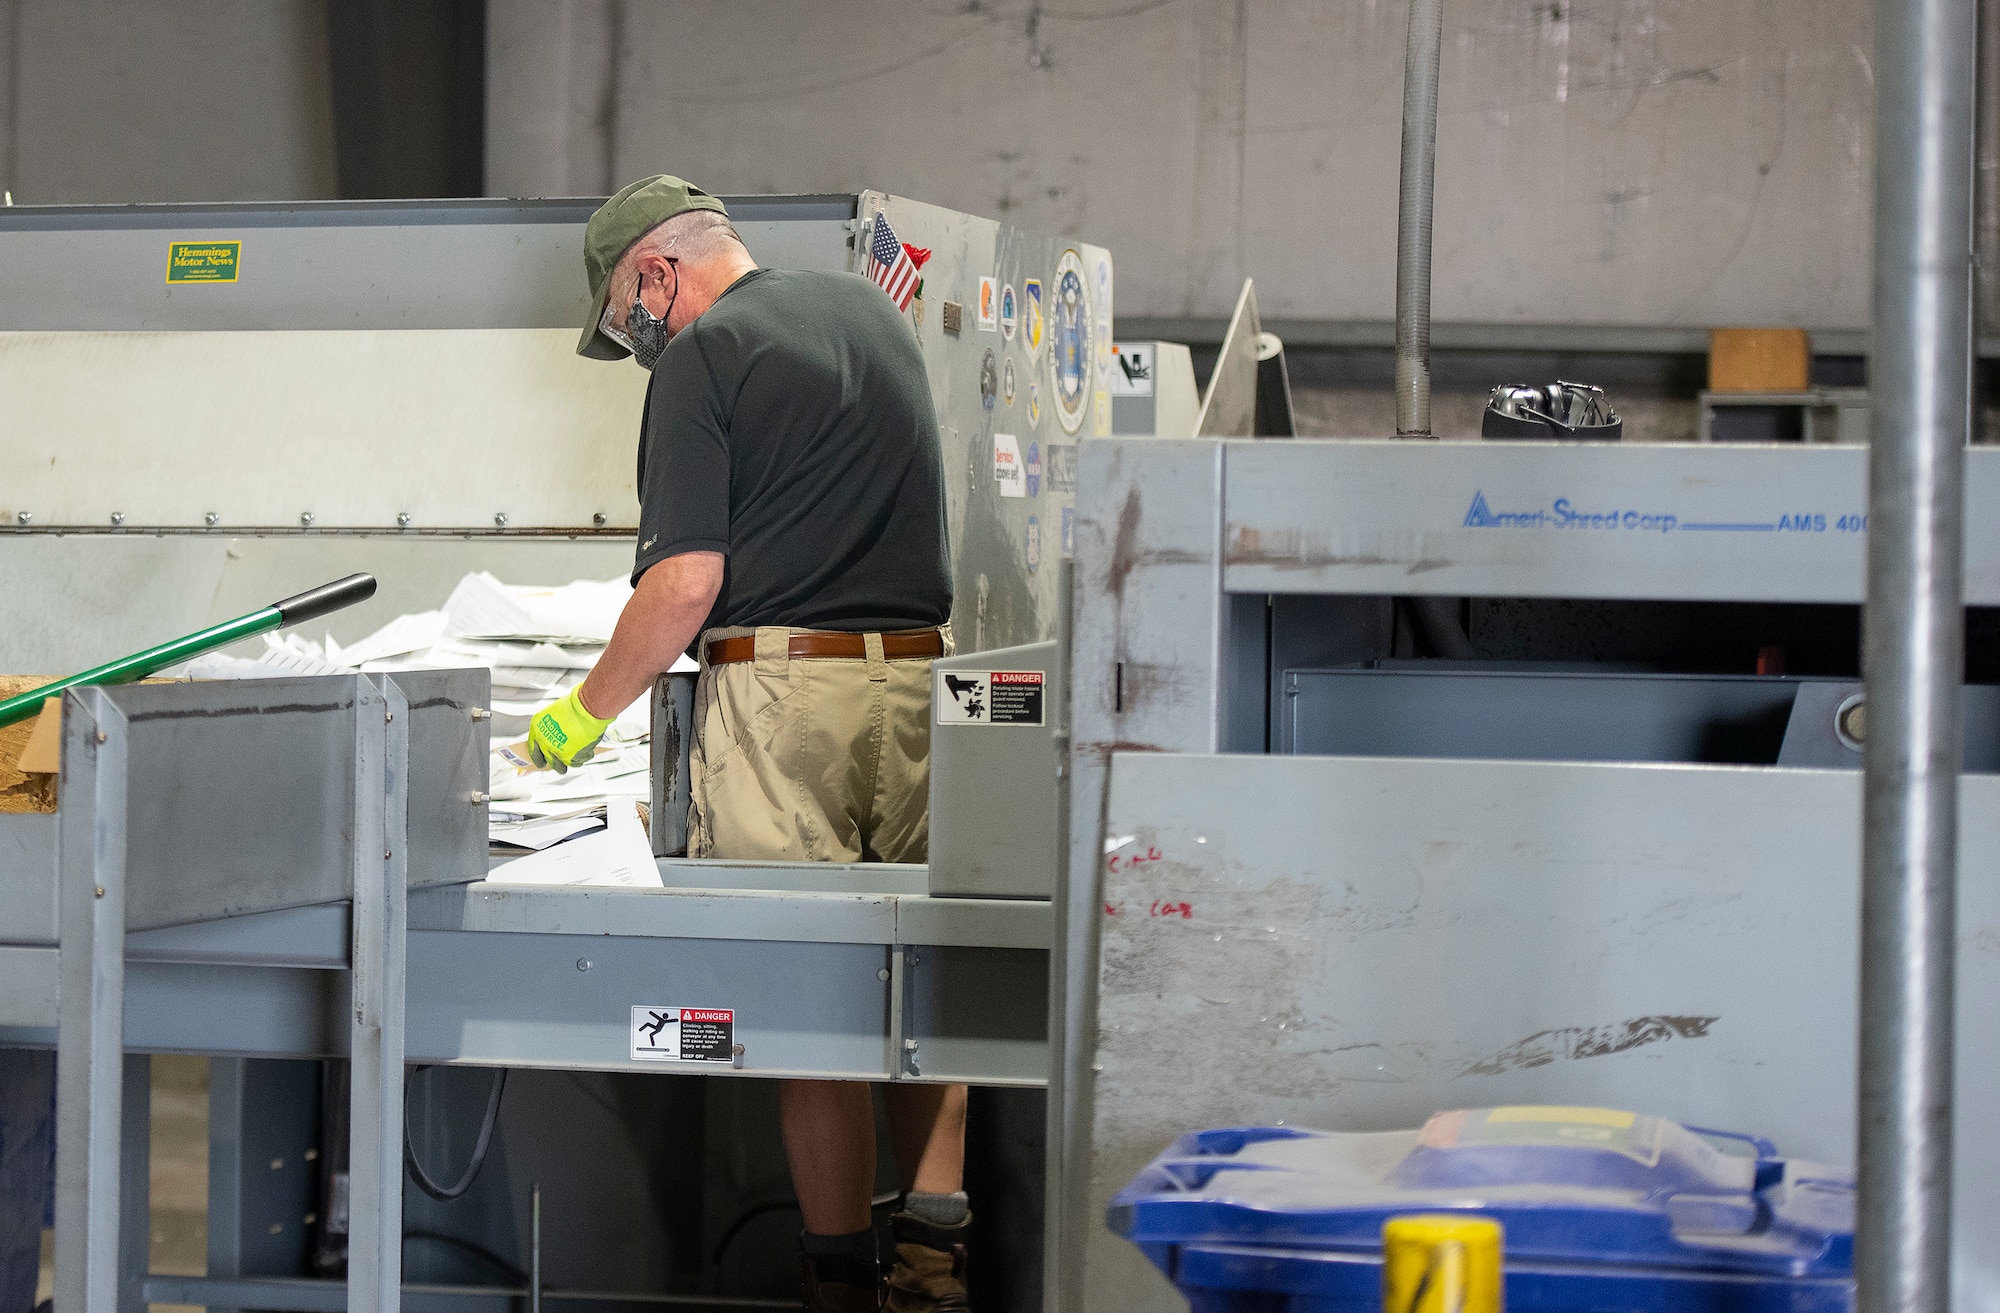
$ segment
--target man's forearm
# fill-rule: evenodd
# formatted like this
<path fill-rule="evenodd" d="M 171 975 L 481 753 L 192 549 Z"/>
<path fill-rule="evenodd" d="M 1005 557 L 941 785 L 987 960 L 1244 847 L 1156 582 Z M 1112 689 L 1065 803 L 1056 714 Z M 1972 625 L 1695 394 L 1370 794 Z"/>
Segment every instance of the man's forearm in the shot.
<path fill-rule="evenodd" d="M 599 718 L 613 718 L 647 692 L 659 675 L 667 671 L 701 630 L 720 591 L 724 562 L 720 552 L 692 552 L 671 557 L 647 569 L 624 608 L 607 647 L 579 692 L 585 709 Z"/>

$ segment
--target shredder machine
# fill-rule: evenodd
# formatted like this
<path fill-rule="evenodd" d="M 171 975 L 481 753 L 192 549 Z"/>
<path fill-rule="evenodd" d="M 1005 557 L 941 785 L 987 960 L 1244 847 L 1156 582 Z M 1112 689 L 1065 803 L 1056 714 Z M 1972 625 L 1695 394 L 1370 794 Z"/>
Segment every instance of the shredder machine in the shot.
<path fill-rule="evenodd" d="M 235 1308 L 395 1308 L 401 1300 L 502 1304 L 524 1293 L 595 1305 L 783 1295 L 795 1231 L 763 1075 L 974 1084 L 974 1178 L 995 1306 L 1022 1306 L 1038 1282 L 1054 817 L 1053 660 L 1081 440 L 1109 432 L 1113 265 L 1105 249 L 868 191 L 725 198 L 733 221 L 762 265 L 858 272 L 876 232 L 888 228 L 921 262 L 922 284 L 907 313 L 939 405 L 961 678 L 1046 681 L 1039 715 L 941 727 L 969 739 L 937 781 L 941 860 L 927 866 L 699 863 L 674 856 L 670 823 L 654 826 L 665 890 L 503 888 L 485 884 L 485 748 L 517 727 L 492 714 L 482 671 L 82 689 L 69 698 L 57 813 L 0 816 L 0 1045 L 60 1048 L 59 1301 L 105 1310 L 161 1301 Z M 579 256 L 591 200 L 9 208 L 0 217 L 0 671 L 60 675 L 246 609 L 240 602 L 358 570 L 381 581 L 376 599 L 326 622 L 341 642 L 438 603 L 467 571 L 538 584 L 627 574 L 633 554 L 635 451 L 646 373 L 573 354 L 588 304 Z M 146 1054 L 211 1054 L 209 1229 L 204 1277 L 149 1274 L 145 1257 Z M 666 1003 L 732 1015 L 723 1062 L 661 1065 L 634 1052 L 632 1009 Z M 451 1203 L 402 1188 L 406 1152 L 445 1180 L 485 1144 L 482 1173 Z M 669 687 L 656 697 L 657 789 L 672 797 L 676 728 Z M 1000 793 L 1015 823 L 993 824 Z"/>

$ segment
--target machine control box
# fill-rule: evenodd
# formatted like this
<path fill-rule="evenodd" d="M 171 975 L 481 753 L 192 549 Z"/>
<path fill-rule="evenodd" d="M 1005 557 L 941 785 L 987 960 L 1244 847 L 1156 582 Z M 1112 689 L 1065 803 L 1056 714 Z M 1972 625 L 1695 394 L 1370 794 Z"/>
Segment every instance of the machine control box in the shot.
<path fill-rule="evenodd" d="M 1048 898 L 1053 894 L 1056 864 L 1057 775 L 1053 732 L 1062 698 L 1054 640 L 938 659 L 933 664 L 930 797 L 929 890 L 933 896 Z"/>

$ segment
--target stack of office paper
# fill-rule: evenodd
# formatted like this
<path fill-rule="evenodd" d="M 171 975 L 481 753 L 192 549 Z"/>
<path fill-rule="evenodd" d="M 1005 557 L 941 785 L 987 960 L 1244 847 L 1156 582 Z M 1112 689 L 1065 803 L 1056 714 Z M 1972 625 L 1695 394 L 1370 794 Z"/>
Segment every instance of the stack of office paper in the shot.
<path fill-rule="evenodd" d="M 253 659 L 212 653 L 188 665 L 193 678 L 249 678 L 265 676 L 484 667 L 493 671 L 490 835 L 494 842 L 535 851 L 604 827 L 607 801 L 644 799 L 649 789 L 649 711 L 644 698 L 619 715 L 590 762 L 562 774 L 529 768 L 522 745 L 532 713 L 580 683 L 602 653 L 631 589 L 625 579 L 574 582 L 558 586 L 507 585 L 482 571 L 462 578 L 440 610 L 401 615 L 369 636 L 342 646 L 329 635 L 319 644 L 294 631 L 265 636 L 266 652 Z M 684 656 L 676 669 L 694 668 Z"/>

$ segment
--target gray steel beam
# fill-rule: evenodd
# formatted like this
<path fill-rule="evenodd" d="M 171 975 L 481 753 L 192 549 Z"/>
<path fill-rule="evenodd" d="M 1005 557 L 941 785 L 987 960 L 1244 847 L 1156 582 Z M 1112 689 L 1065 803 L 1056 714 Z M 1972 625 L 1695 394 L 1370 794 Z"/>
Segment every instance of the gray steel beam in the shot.
<path fill-rule="evenodd" d="M 216 1057 L 209 1061 L 209 1104 L 208 1183 L 206 1225 L 206 1270 L 208 1279 L 237 1278 L 244 1274 L 243 1229 L 244 1127 L 249 1112 L 245 1098 L 247 1060 L 239 1057 Z M 232 1313 L 236 1306 L 205 1299 L 209 1313 Z M 154 1298 L 151 1281 L 147 1282 L 149 1298 Z"/>
<path fill-rule="evenodd" d="M 120 1307 L 120 1190 L 124 1063 L 123 1044 L 127 725 L 105 690 L 85 687 L 66 694 L 64 704 L 59 859 L 61 872 L 58 1028 L 58 1122 L 56 1218 L 56 1304 L 68 1313 L 123 1313 Z"/>
<path fill-rule="evenodd" d="M 356 1313 L 397 1313 L 401 1291 L 401 1166 L 406 964 L 408 702 L 393 681 L 359 677 L 355 705 L 353 892 L 350 1040 L 350 1198 L 348 1307 Z"/>
<path fill-rule="evenodd" d="M 1856 1266 L 1861 1313 L 1940 1313 L 1950 1307 L 1954 968 L 1958 782 L 1962 734 L 1964 450 L 1969 434 L 1973 342 L 1970 265 L 1976 8 L 1965 0 L 1877 0 L 1876 13 L 1877 110 L 1871 382 L 1876 420 L 1871 448 L 1864 661 L 1869 708 L 1865 755 Z"/>
<path fill-rule="evenodd" d="M 145 1053 L 127 1053 L 122 1058 L 121 1125 L 119 1148 L 120 1169 L 117 1307 L 120 1313 L 147 1313 L 142 1287 L 150 1266 L 150 1169 L 151 1057 Z"/>
<path fill-rule="evenodd" d="M 1045 1299 L 1053 1313 L 1080 1313 L 1084 1237 L 1103 1223 L 1091 1213 L 1087 1196 L 1092 1158 L 1090 1115 L 1095 1080 L 1089 1056 L 1095 1029 L 1106 791 L 1111 755 L 1118 751 L 1208 752 L 1216 750 L 1222 677 L 1223 453 L 1230 444 L 1212 440 L 1165 441 L 1150 438 L 1095 441 L 1082 445 L 1076 518 L 1067 851 L 1059 855 L 1055 931 L 1065 942 L 1062 971 L 1052 981 L 1051 1011 L 1063 1020 L 1050 1042 L 1057 1045 L 1060 1097 L 1051 1100 L 1062 1173 L 1049 1187 Z M 1292 442 L 1233 444 L 1290 448 Z"/>

